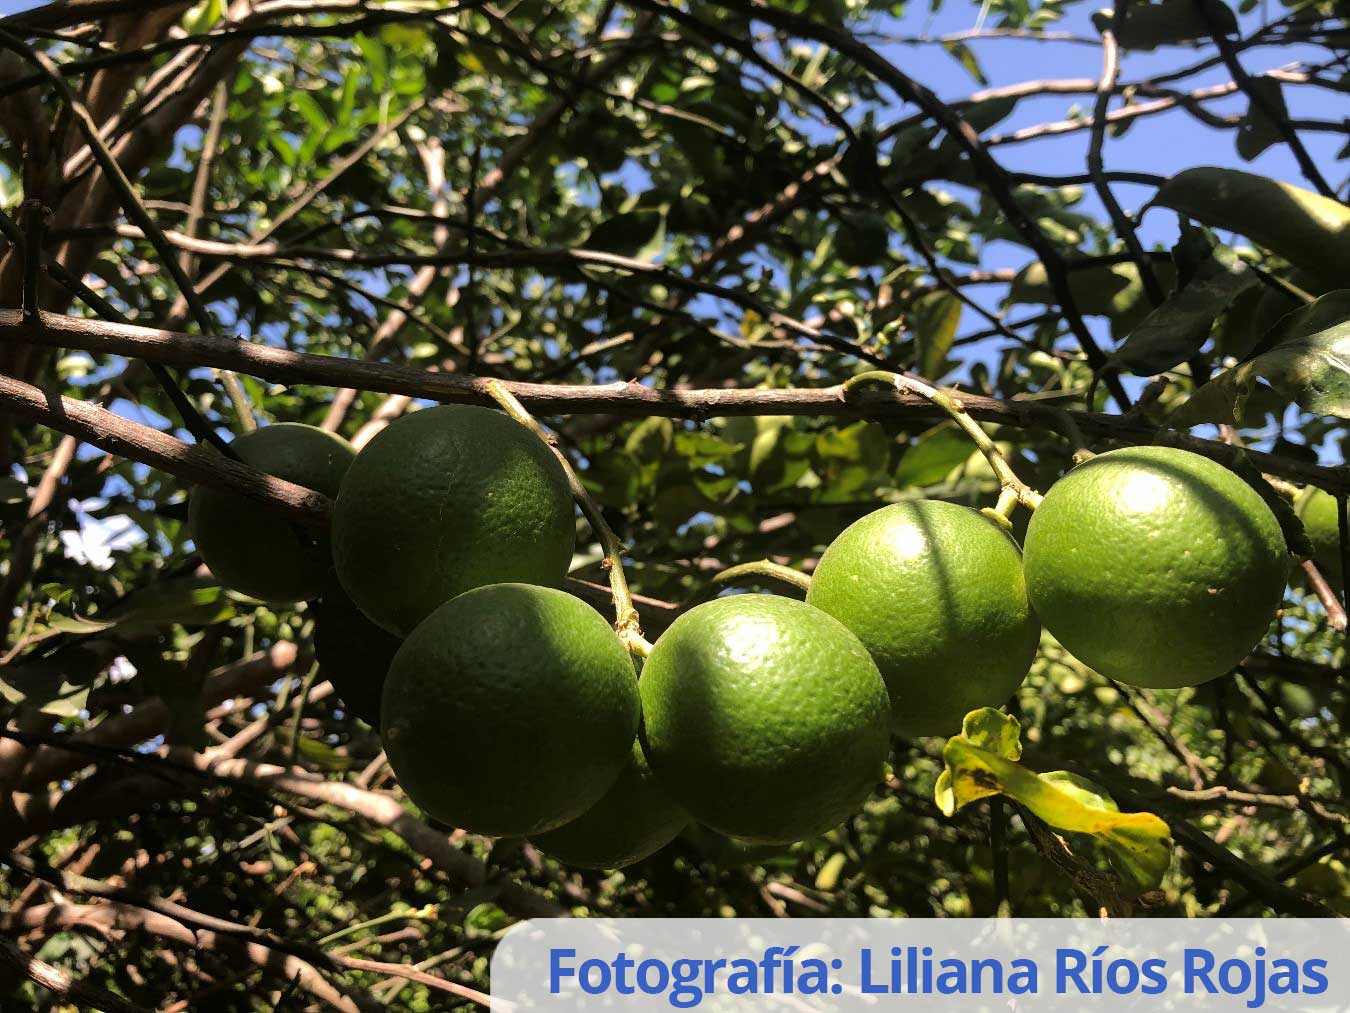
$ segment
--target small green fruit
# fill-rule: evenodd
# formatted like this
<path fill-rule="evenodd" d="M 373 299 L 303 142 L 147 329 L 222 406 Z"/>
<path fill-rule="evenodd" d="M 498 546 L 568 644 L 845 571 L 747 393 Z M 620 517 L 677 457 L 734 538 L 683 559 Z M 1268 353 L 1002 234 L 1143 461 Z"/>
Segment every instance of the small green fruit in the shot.
<path fill-rule="evenodd" d="M 495 836 L 524 836 L 542 833 L 574 820 L 600 801 L 628 763 L 640 716 L 636 674 L 627 652 L 603 618 L 586 604 L 560 590 L 513 583 L 492 585 L 469 591 L 437 609 L 412 631 L 393 659 L 382 697 L 382 735 L 389 762 L 404 790 L 414 802 L 437 819 L 470 832 Z"/>
<path fill-rule="evenodd" d="M 320 531 L 303 528 L 276 511 L 237 494 L 197 486 L 190 496 L 188 524 L 195 546 L 213 575 L 227 588 L 267 602 L 290 602 L 310 599 L 321 593 L 330 567 L 327 537 Z M 278 422 L 234 439 L 232 446 L 242 461 L 268 474 L 331 497 L 336 495 L 342 480 L 356 456 L 352 446 L 338 436 L 309 425 Z"/>
<path fill-rule="evenodd" d="M 349 712 L 359 717 L 376 729 L 380 727 L 381 697 L 389 668 L 402 641 L 370 621 L 351 601 L 334 580 L 330 580 L 322 598 L 316 603 L 313 641 L 320 677 L 329 681 Z"/>
<path fill-rule="evenodd" d="M 970 508 L 946 502 L 925 500 L 891 505 L 870 513 L 845 529 L 824 552 L 813 576 L 806 601 L 842 622 L 868 649 L 887 683 L 895 731 L 907 735 L 957 735 L 967 712 L 982 707 L 1001 707 L 1022 682 L 1036 654 L 1040 629 L 1028 598 L 1020 554 L 1013 540 L 990 520 Z"/>
<path fill-rule="evenodd" d="M 1342 582 L 1338 505 L 1337 499 L 1326 491 L 1309 486 L 1300 493 L 1295 504 L 1295 512 L 1304 526 L 1305 532 L 1313 550 L 1313 559 L 1321 573 L 1332 586 L 1339 589 Z"/>
<path fill-rule="evenodd" d="M 689 815 L 662 786 L 651 771 L 639 743 L 634 741 L 630 761 L 608 792 L 597 803 L 578 818 L 556 829 L 532 838 L 532 842 L 544 853 L 566 864 L 587 869 L 619 869 L 645 859 L 670 843 L 690 821 Z"/>
<path fill-rule="evenodd" d="M 646 756 L 660 781 L 694 818 L 722 833 L 754 843 L 782 844 L 816 836 L 834 827 L 857 809 L 880 779 L 889 747 L 889 700 L 879 672 L 863 645 L 838 621 L 806 603 L 774 596 L 738 595 L 707 602 L 680 616 L 656 643 L 644 667 L 640 685 L 644 712 L 643 743 Z"/>
<path fill-rule="evenodd" d="M 1290 562 L 1278 521 L 1258 494 L 1233 473 L 1205 457 L 1170 447 L 1136 447 L 1105 453 L 1074 469 L 1051 488 L 1029 523 L 1025 545 L 1025 568 L 1032 605 L 1048 630 L 1083 663 L 1109 677 L 1137 687 L 1172 688 L 1195 685 L 1223 675 L 1244 658 L 1266 632 L 1283 595 Z"/>
<path fill-rule="evenodd" d="M 567 479 L 555 455 L 533 433 L 503 414 L 474 406 L 447 406 L 425 409 L 399 419 L 376 436 L 354 462 L 338 494 L 333 521 L 333 555 L 339 579 L 354 602 L 372 621 L 403 636 L 442 603 L 468 590 L 489 584 L 514 581 L 560 587 L 572 558 L 575 534 L 575 513 Z"/>

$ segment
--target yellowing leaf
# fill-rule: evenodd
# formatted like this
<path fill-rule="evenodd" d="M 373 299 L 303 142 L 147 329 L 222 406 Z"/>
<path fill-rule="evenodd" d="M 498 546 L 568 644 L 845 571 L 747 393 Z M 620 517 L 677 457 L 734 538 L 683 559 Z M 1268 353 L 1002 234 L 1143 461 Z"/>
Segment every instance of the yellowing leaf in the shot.
<path fill-rule="evenodd" d="M 944 749 L 945 769 L 936 786 L 935 801 L 948 816 L 971 802 L 1001 794 L 1019 803 L 1048 825 L 1062 831 L 1091 836 L 1106 849 L 1112 863 L 1128 885 L 1140 893 L 1157 887 L 1171 860 L 1170 827 L 1152 813 L 1120 813 L 1108 794 L 1090 781 L 1062 771 L 1039 776 L 1008 757 L 1015 720 L 988 708 L 968 714 L 961 735 L 950 738 Z M 1003 751 L 1003 755 L 980 746 L 989 746 Z"/>

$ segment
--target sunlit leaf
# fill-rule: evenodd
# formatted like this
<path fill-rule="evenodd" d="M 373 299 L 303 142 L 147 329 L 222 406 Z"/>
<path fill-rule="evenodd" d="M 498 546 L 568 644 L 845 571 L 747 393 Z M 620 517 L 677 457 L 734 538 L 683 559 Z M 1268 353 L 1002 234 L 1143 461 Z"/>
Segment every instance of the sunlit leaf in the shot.
<path fill-rule="evenodd" d="M 1197 353 L 1208 338 L 1216 317 L 1246 288 L 1257 283 L 1256 275 L 1227 247 L 1216 246 L 1188 283 L 1150 313 L 1128 336 L 1111 358 L 1116 364 L 1139 375 L 1153 375 L 1175 367 Z"/>
<path fill-rule="evenodd" d="M 936 789 L 936 802 L 948 816 L 970 803 L 994 795 L 1004 795 L 1026 808 L 1049 826 L 1065 832 L 1090 836 L 1106 849 L 1114 867 L 1135 893 L 1157 888 L 1171 861 L 1171 834 L 1167 823 L 1152 813 L 1120 813 L 1115 803 L 1102 788 L 1083 778 L 1060 771 L 1038 776 L 1015 761 L 974 744 L 986 735 L 973 739 L 965 732 L 948 740 L 943 753 L 945 769 Z M 992 718 L 976 717 L 975 730 L 981 729 Z M 972 715 L 967 718 L 967 729 L 971 726 Z"/>

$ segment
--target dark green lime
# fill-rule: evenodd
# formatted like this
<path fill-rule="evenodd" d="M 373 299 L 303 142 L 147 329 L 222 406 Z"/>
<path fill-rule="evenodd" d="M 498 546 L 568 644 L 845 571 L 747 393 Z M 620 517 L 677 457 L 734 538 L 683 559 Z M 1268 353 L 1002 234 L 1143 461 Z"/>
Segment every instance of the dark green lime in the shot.
<path fill-rule="evenodd" d="M 212 574 L 226 587 L 266 602 L 303 601 L 321 594 L 330 566 L 327 536 L 316 529 L 305 529 L 273 509 L 236 494 L 197 486 L 190 495 L 189 527 L 195 546 Z M 264 472 L 331 497 L 336 496 L 343 477 L 352 464 L 356 453 L 345 440 L 319 428 L 296 423 L 277 423 L 236 438 L 231 445 L 243 461 Z"/>
<path fill-rule="evenodd" d="M 669 844 L 690 821 L 689 813 L 673 799 L 652 773 L 639 743 L 634 741 L 631 759 L 613 785 L 597 803 L 576 819 L 556 829 L 532 838 L 532 842 L 544 853 L 566 864 L 586 869 L 614 869 L 626 867 L 648 857 Z"/>
<path fill-rule="evenodd" d="M 1083 663 L 1107 676 L 1138 687 L 1175 688 L 1195 685 L 1228 673 L 1266 633 L 1282 599 L 1290 562 L 1279 523 L 1261 497 L 1234 473 L 1207 458 L 1172 447 L 1136 447 L 1104 453 L 1075 468 L 1051 488 L 1029 523 L 1025 546 L 1025 569 L 1032 603 L 1046 628 Z"/>
<path fill-rule="evenodd" d="M 376 436 L 354 462 L 338 494 L 333 524 L 333 555 L 339 578 L 350 597 L 370 618 L 392 632 L 404 635 L 438 606 L 465 591 L 487 584 L 516 581 L 556 587 L 562 583 L 572 556 L 575 533 L 574 506 L 564 471 L 551 450 L 529 430 L 499 412 L 472 406 L 445 406 L 421 410 L 396 421 Z"/>
<path fill-rule="evenodd" d="M 490 585 L 464 593 L 437 609 L 409 635 L 393 659 L 382 697 L 382 737 L 391 767 L 410 798 L 437 819 L 470 832 L 495 836 L 539 834 L 575 819 L 599 802 L 629 761 L 640 713 L 636 675 L 628 654 L 604 619 L 586 604 L 560 590 L 515 583 Z"/>

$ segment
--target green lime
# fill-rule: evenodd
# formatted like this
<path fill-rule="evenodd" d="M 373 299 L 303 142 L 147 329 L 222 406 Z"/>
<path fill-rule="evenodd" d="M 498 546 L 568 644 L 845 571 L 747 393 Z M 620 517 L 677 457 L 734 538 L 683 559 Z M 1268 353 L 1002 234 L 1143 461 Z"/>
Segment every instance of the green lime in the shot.
<path fill-rule="evenodd" d="M 1336 498 L 1326 491 L 1311 486 L 1304 489 L 1296 500 L 1295 511 L 1301 522 L 1313 550 L 1313 559 L 1322 574 L 1332 586 L 1339 588 L 1341 584 L 1341 569 L 1338 503 Z"/>
<path fill-rule="evenodd" d="M 634 741 L 629 762 L 607 793 L 593 806 L 574 821 L 530 839 L 542 852 L 566 864 L 586 869 L 617 869 L 633 864 L 653 854 L 671 842 L 690 821 L 689 815 L 658 782 L 650 769 L 639 742 Z"/>
<path fill-rule="evenodd" d="M 1137 447 L 1103 453 L 1071 471 L 1051 488 L 1029 523 L 1025 545 L 1025 568 L 1032 604 L 1048 630 L 1083 663 L 1112 678 L 1140 687 L 1171 688 L 1195 685 L 1224 674 L 1241 661 L 1266 632 L 1282 597 L 1288 572 L 1288 555 L 1278 521 L 1258 494 L 1233 473 L 1207 458 L 1172 447 Z"/>
<path fill-rule="evenodd" d="M 1029 603 L 1020 554 L 1014 541 L 992 521 L 966 506 L 927 500 L 890 505 L 867 515 L 845 529 L 824 552 L 813 576 L 806 601 L 842 622 L 867 647 L 885 680 L 892 704 L 893 728 L 904 736 L 959 734 L 965 714 L 980 707 L 1001 707 L 1022 682 L 1034 658 L 1039 640 L 1039 624 Z"/>
<path fill-rule="evenodd" d="M 401 640 L 370 621 L 340 588 L 335 580 L 330 580 L 320 600 L 316 603 L 313 640 L 320 678 L 328 680 L 349 712 L 359 717 L 375 728 L 379 728 L 382 690 L 388 671 Z"/>
<path fill-rule="evenodd" d="M 580 816 L 601 799 L 628 762 L 641 715 L 636 676 L 628 654 L 604 619 L 586 604 L 560 590 L 510 582 L 470 590 L 438 608 L 412 631 L 393 659 L 382 698 L 382 735 L 389 762 L 403 788 L 416 804 L 441 821 L 481 835 L 522 836 L 548 831 Z"/>
<path fill-rule="evenodd" d="M 191 493 L 188 524 L 194 543 L 208 568 L 224 587 L 267 602 L 289 602 L 313 598 L 321 592 L 330 566 L 327 539 L 319 531 L 303 528 L 276 511 L 237 494 L 197 486 Z M 333 497 L 356 455 L 346 440 L 316 427 L 295 423 L 280 423 L 260 428 L 235 439 L 232 446 L 242 461 L 266 473 Z"/>
<path fill-rule="evenodd" d="M 530 431 L 503 414 L 471 405 L 428 408 L 403 417 L 378 434 L 358 456 L 339 492 L 333 520 L 333 553 L 339 579 L 359 608 L 387 630 L 405 635 L 434 609 L 464 591 L 489 584 L 514 581 L 556 587 L 564 580 L 574 547 L 575 513 L 566 475 L 552 451 Z"/>
<path fill-rule="evenodd" d="M 658 640 L 646 662 L 640 684 L 644 716 L 643 742 L 648 760 L 663 785 L 699 821 L 722 833 L 755 843 L 786 843 L 813 837 L 834 827 L 856 810 L 879 781 L 889 749 L 889 701 L 882 678 L 863 645 L 838 621 L 806 603 L 776 596 L 738 595 L 707 602 L 680 616 Z"/>

